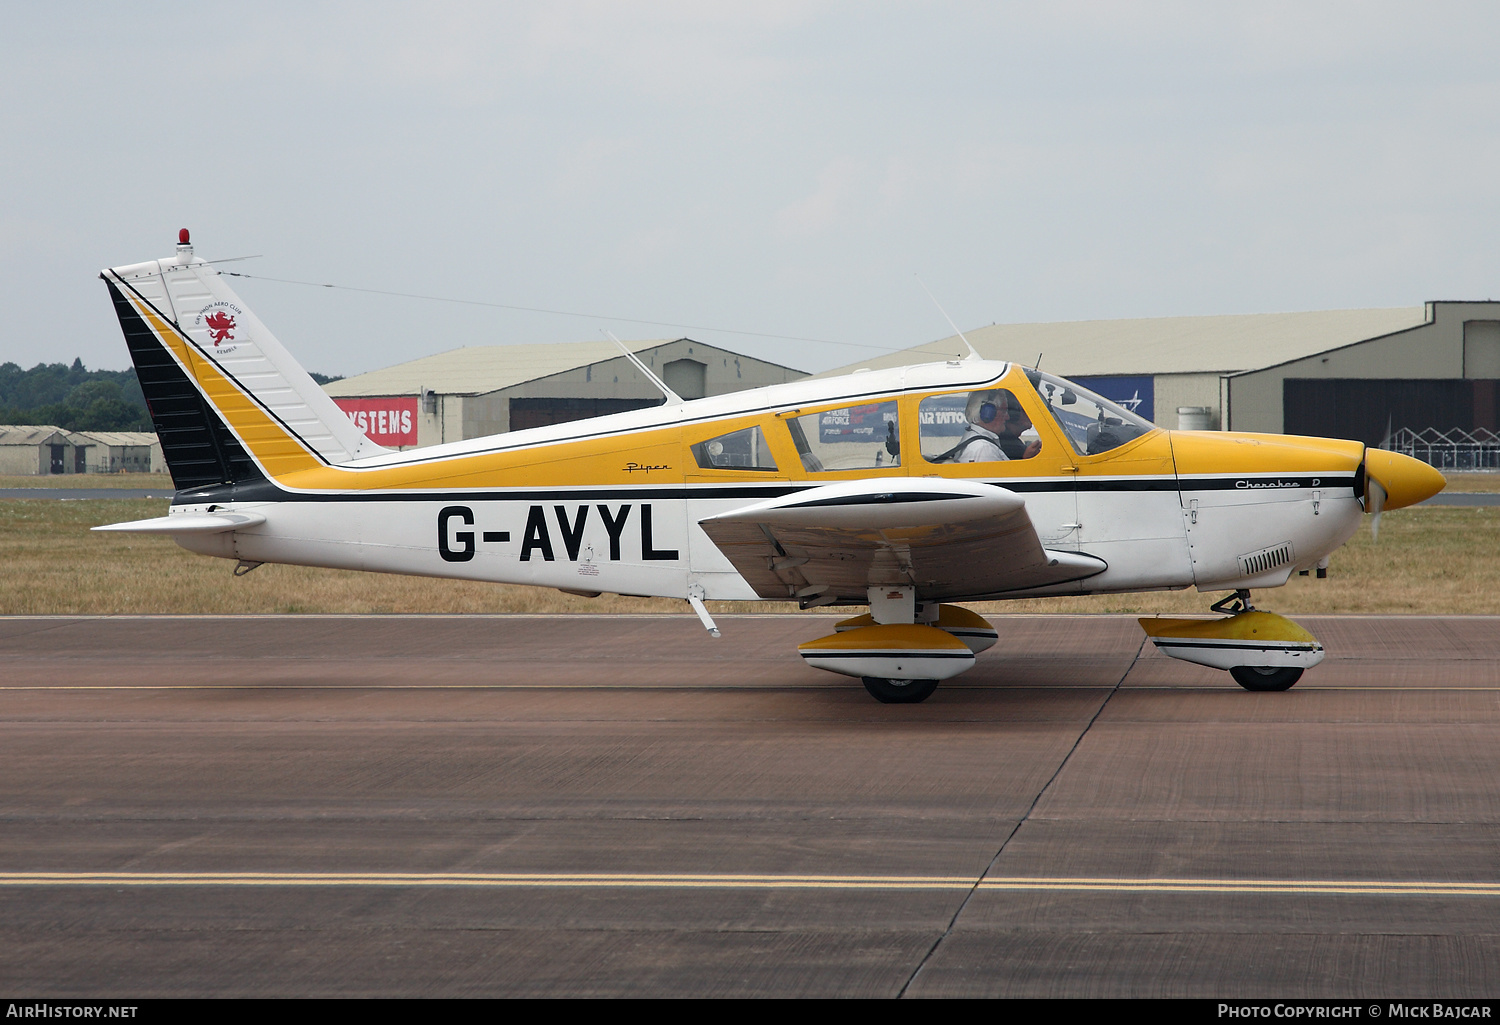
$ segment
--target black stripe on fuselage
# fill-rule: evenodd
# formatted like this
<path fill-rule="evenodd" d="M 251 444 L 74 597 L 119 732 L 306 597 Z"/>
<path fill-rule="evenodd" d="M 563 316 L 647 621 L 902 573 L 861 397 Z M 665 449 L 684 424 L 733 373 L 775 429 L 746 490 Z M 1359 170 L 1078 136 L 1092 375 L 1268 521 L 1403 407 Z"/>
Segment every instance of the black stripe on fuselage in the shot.
<path fill-rule="evenodd" d="M 267 479 L 221 487 L 179 489 L 173 504 L 191 505 L 248 502 L 418 502 L 448 501 L 474 503 L 510 501 L 527 502 L 558 500 L 593 501 L 698 499 L 703 500 L 762 500 L 793 495 L 833 482 L 815 482 L 717 485 L 698 482 L 666 486 L 568 487 L 462 491 L 450 490 L 291 491 Z M 966 478 L 969 482 L 990 484 L 1023 494 L 1064 493 L 1082 489 L 1092 493 L 1176 492 L 1178 482 L 1169 478 L 1092 478 L 1087 481 L 1057 480 L 985 480 Z M 1252 490 L 1237 487 L 1246 477 L 1228 477 L 1220 479 L 1195 479 L 1184 484 L 1183 491 Z M 1320 483 L 1305 487 L 1331 491 L 1353 487 L 1353 476 L 1306 478 Z M 1285 487 L 1264 489 L 1270 493 L 1295 489 Z M 1074 488 L 1087 482 L 1088 488 Z"/>
<path fill-rule="evenodd" d="M 1208 478 L 1182 478 L 1174 485 L 1184 492 L 1229 490 L 1271 492 L 1289 490 L 1324 490 L 1346 488 L 1353 489 L 1358 481 L 1355 473 L 1343 473 L 1335 475 L 1305 475 L 1248 474 L 1216 476 Z"/>

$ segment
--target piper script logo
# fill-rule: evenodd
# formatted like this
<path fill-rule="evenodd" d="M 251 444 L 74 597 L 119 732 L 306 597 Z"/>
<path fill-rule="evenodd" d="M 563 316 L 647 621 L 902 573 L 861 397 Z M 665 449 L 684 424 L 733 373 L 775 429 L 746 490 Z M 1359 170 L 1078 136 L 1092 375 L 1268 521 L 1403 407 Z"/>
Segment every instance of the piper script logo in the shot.
<path fill-rule="evenodd" d="M 201 308 L 194 321 L 194 326 L 206 329 L 216 354 L 226 354 L 239 348 L 236 335 L 239 330 L 238 321 L 243 315 L 243 311 L 234 304 L 224 301 L 218 301 Z"/>

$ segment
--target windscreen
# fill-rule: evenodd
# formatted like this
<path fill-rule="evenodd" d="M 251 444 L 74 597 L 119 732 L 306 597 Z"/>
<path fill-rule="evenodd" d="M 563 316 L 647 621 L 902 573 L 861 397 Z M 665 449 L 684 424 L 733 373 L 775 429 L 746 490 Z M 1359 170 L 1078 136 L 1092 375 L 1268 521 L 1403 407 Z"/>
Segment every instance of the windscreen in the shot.
<path fill-rule="evenodd" d="M 1025 373 L 1078 455 L 1096 455 L 1108 451 L 1156 429 L 1154 425 L 1114 403 L 1074 383 L 1029 368 Z"/>

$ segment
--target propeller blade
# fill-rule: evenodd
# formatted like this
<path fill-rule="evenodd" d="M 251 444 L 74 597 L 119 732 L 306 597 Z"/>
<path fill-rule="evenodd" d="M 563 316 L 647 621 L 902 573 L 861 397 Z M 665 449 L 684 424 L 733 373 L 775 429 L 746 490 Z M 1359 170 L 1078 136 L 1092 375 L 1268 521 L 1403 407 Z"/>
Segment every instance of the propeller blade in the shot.
<path fill-rule="evenodd" d="M 1366 511 L 1372 515 L 1371 527 L 1372 531 L 1372 541 L 1378 541 L 1378 534 L 1381 516 L 1388 493 L 1384 486 L 1376 479 L 1367 476 L 1366 485 L 1367 492 L 1366 505 Z"/>

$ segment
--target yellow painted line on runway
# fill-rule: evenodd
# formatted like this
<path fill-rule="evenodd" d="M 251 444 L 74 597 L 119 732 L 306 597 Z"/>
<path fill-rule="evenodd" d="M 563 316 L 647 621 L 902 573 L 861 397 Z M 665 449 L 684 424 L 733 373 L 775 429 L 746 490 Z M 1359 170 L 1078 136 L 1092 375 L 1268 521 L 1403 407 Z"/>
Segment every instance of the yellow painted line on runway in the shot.
<path fill-rule="evenodd" d="M 961 876 L 614 873 L 306 873 L 242 872 L 0 872 L 0 887 L 319 887 L 342 888 L 375 887 L 478 888 L 809 890 L 822 889 L 902 891 L 965 890 L 975 887 L 975 879 Z M 1241 880 L 1091 877 L 989 877 L 978 882 L 979 890 L 1071 892 L 1397 896 L 1455 896 L 1500 897 L 1500 883 L 1369 880 Z"/>
<path fill-rule="evenodd" d="M 1266 893 L 1277 894 L 1479 896 L 1500 897 L 1500 883 L 1469 882 L 1461 883 L 1418 881 L 1245 880 L 1171 879 L 991 877 L 980 882 L 979 889 L 1020 891 L 1025 890 L 1177 893 Z"/>

